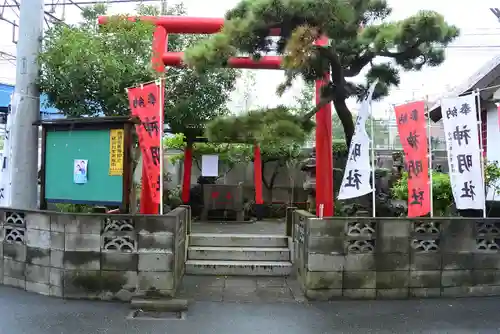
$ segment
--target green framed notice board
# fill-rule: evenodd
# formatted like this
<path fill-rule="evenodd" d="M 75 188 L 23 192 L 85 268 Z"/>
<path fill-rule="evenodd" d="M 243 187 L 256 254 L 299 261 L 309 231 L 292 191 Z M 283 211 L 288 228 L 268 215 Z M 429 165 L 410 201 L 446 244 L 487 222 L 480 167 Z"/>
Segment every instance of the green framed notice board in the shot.
<path fill-rule="evenodd" d="M 61 203 L 118 206 L 128 211 L 129 199 L 132 175 L 131 160 L 129 156 L 129 149 L 133 125 L 129 118 L 119 117 L 105 117 L 101 118 L 68 119 L 41 122 L 42 130 L 42 152 L 41 193 L 42 205 L 48 203 Z M 85 170 L 85 181 L 75 181 L 75 168 L 82 160 L 87 163 Z M 116 136 L 119 132 L 120 144 L 117 144 Z M 119 169 L 115 159 L 119 159 Z"/>

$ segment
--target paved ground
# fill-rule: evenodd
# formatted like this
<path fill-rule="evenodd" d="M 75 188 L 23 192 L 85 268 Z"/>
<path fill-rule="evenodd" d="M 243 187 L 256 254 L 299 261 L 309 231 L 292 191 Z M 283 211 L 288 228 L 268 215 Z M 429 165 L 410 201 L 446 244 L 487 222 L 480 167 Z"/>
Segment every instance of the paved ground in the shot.
<path fill-rule="evenodd" d="M 283 303 L 302 302 L 305 300 L 299 287 L 298 282 L 292 279 L 275 277 L 270 278 L 266 277 L 251 278 L 245 277 L 228 277 L 206 276 L 184 276 L 182 285 L 178 297 L 194 301 L 232 302 L 249 303 Z"/>
<path fill-rule="evenodd" d="M 213 334 L 283 334 L 322 334 L 351 333 L 355 334 L 368 333 L 436 333 L 451 334 L 474 333 L 487 334 L 500 333 L 500 318 L 498 314 L 499 298 L 442 300 L 376 301 L 359 301 L 311 304 L 289 303 L 245 303 L 197 302 L 191 305 L 185 320 L 151 321 L 125 319 L 130 310 L 127 305 L 99 302 L 77 301 L 68 301 L 31 294 L 7 287 L 0 287 L 1 334 L 94 334 L 98 333 L 115 334 Z"/>

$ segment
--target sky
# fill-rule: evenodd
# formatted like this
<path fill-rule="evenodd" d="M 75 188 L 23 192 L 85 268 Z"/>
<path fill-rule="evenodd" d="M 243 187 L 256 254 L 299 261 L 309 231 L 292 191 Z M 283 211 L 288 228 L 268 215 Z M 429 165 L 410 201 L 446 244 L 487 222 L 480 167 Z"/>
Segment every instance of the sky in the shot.
<path fill-rule="evenodd" d="M 392 89 L 389 96 L 382 101 L 374 103 L 373 110 L 378 117 L 389 117 L 392 113 L 392 106 L 415 100 L 426 99 L 433 101 L 438 99 L 447 91 L 463 82 L 491 59 L 500 53 L 500 21 L 490 12 L 489 7 L 500 7 L 500 1 L 496 0 L 459 1 L 453 0 L 427 0 L 411 1 L 389 0 L 389 5 L 394 9 L 390 20 L 399 20 L 414 14 L 419 10 L 434 10 L 444 15 L 448 23 L 457 25 L 463 34 L 447 49 L 445 62 L 437 68 L 426 68 L 419 72 L 401 72 L 401 85 Z M 280 98 L 275 96 L 276 87 L 282 80 L 284 74 L 280 71 L 271 71 L 259 70 L 254 72 L 255 84 L 250 88 L 249 107 L 271 107 L 278 104 L 292 104 L 300 93 L 301 83 L 299 82 Z M 215 1 L 199 0 L 183 0 L 189 15 L 197 17 L 221 17 L 239 1 L 237 0 L 219 0 Z M 0 21 L 0 51 L 16 54 L 16 48 L 12 40 L 12 27 L 8 22 Z M 10 61 L 0 60 L 0 82 L 12 84 L 15 82 L 15 66 Z M 230 105 L 234 109 L 242 109 L 243 102 L 242 91 L 248 88 L 242 81 L 237 86 Z M 74 6 L 66 6 L 65 21 L 69 23 L 78 23 L 80 10 Z M 135 4 L 110 5 L 112 13 L 133 13 Z M 15 12 L 7 8 L 3 14 L 6 19 L 20 21 Z M 349 105 L 354 112 L 358 106 L 356 101 L 349 101 Z M 58 7 L 54 15 L 61 17 L 63 7 Z M 169 6 L 182 1 L 179 0 L 169 0 Z"/>

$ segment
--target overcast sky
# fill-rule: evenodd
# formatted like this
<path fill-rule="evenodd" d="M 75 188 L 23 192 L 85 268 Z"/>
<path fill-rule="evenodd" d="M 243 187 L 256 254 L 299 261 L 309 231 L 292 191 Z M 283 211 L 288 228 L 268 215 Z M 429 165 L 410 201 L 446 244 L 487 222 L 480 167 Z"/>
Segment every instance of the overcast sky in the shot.
<path fill-rule="evenodd" d="M 407 72 L 401 74 L 401 86 L 391 91 L 390 96 L 383 101 L 375 104 L 374 109 L 379 116 L 384 116 L 386 111 L 391 109 L 391 105 L 403 103 L 416 99 L 421 99 L 427 96 L 432 100 L 437 99 L 447 90 L 459 84 L 475 73 L 481 66 L 500 53 L 500 23 L 489 10 L 490 7 L 500 6 L 500 1 L 490 0 L 479 0 L 474 2 L 450 0 L 426 0 L 412 1 L 388 0 L 394 10 L 391 19 L 398 20 L 413 14 L 422 9 L 436 10 L 444 15 L 448 22 L 460 26 L 463 35 L 447 51 L 447 58 L 444 64 L 437 68 L 427 68 L 420 72 Z M 256 71 L 256 84 L 252 93 L 252 105 L 257 106 L 271 106 L 280 103 L 291 103 L 300 90 L 300 84 L 278 100 L 274 94 L 276 86 L 281 82 L 282 75 L 280 71 L 263 71 Z M 239 0 L 219 0 L 215 1 L 199 0 L 184 0 L 189 16 L 214 17 L 222 17 L 226 11 L 234 6 Z M 15 44 L 12 43 L 11 26 L 7 23 L 0 20 L 0 50 L 14 54 L 16 53 Z M 7 83 L 15 83 L 15 66 L 8 61 L 0 60 L 0 82 Z M 79 9 L 73 6 L 67 7 L 65 20 L 69 23 L 77 22 L 79 18 Z M 115 13 L 132 13 L 134 9 L 134 4 L 111 5 L 111 10 Z M 14 20 L 19 20 L 14 11 L 5 9 L 4 17 Z M 236 107 L 241 101 L 241 94 L 235 92 L 232 105 Z M 350 106 L 356 110 L 356 103 L 351 100 Z M 180 2 L 179 0 L 170 0 L 169 5 Z M 61 7 L 55 13 L 61 18 Z M 243 90 L 240 84 L 238 92 Z"/>

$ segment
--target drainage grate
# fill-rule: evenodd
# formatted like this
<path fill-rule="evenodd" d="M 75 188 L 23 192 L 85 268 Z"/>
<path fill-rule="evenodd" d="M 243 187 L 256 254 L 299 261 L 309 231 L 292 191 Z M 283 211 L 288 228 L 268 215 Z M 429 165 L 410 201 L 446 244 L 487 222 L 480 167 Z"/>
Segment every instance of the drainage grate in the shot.
<path fill-rule="evenodd" d="M 140 310 L 135 310 L 131 311 L 127 317 L 127 319 L 138 320 L 164 320 L 162 321 L 171 320 L 186 320 L 187 312 L 172 312 L 150 311 L 145 311 L 138 309 Z"/>

